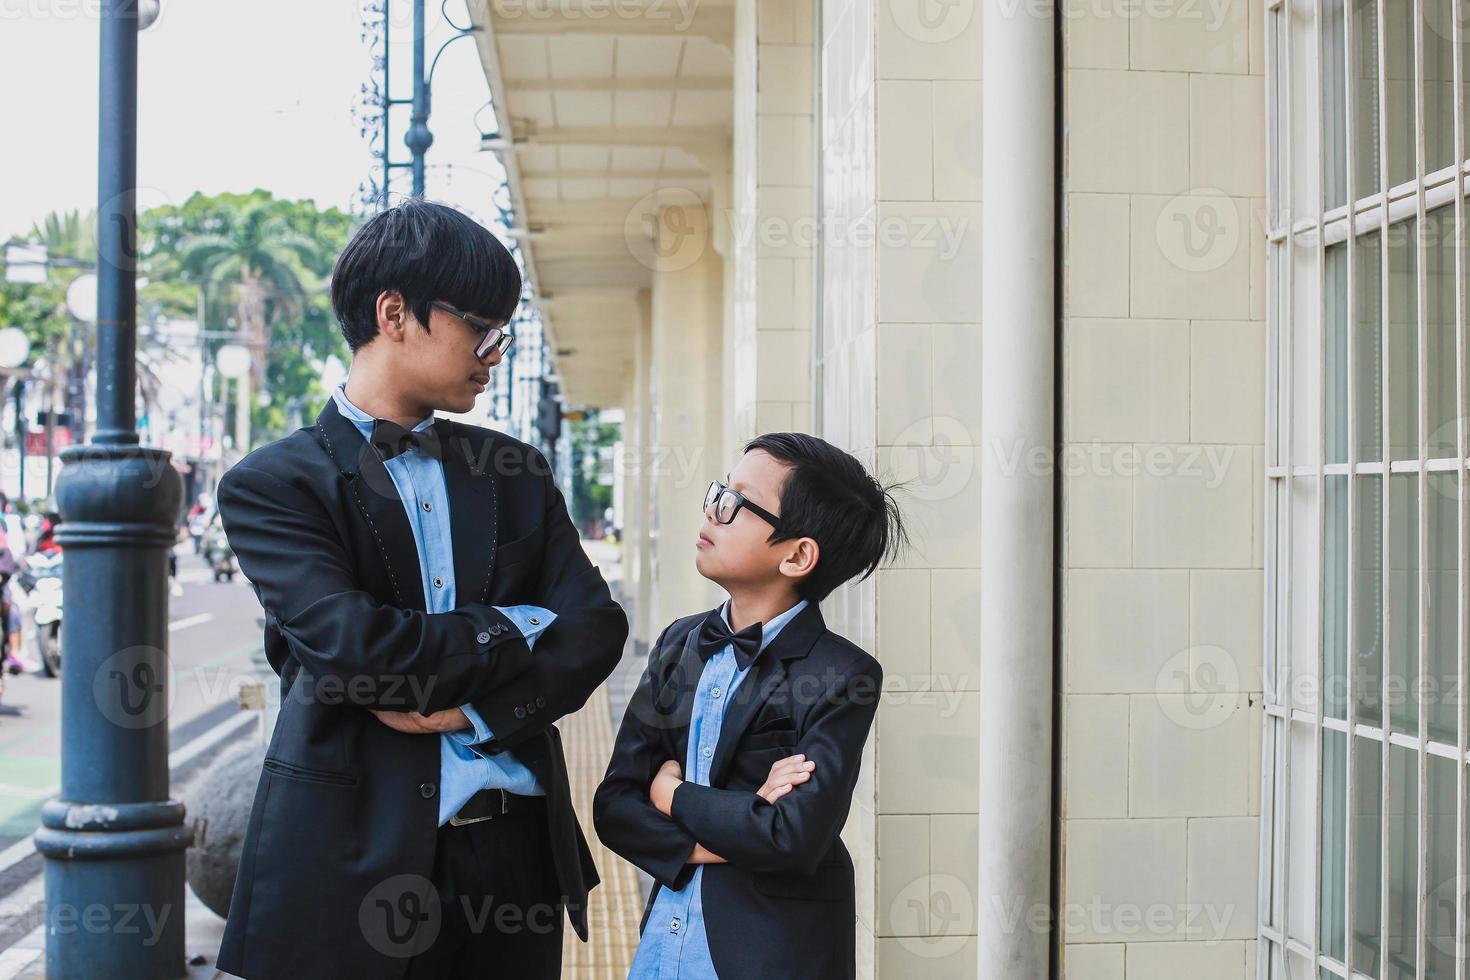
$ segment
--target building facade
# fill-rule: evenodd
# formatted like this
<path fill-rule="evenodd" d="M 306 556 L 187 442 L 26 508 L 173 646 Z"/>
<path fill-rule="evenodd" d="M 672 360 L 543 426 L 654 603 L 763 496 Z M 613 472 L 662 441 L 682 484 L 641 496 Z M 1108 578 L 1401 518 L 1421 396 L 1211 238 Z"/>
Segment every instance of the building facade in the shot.
<path fill-rule="evenodd" d="M 1168 978 L 1465 977 L 1466 755 L 1466 393 L 1463 0 L 704 0 L 470 0 L 501 129 L 485 146 L 505 160 L 520 240 L 568 402 L 624 411 L 626 449 L 619 470 L 627 581 L 641 650 L 669 620 L 717 599 L 689 565 L 702 490 L 758 431 L 809 429 L 856 453 L 886 479 L 901 480 L 915 545 L 899 562 L 825 602 L 827 620 L 884 662 L 885 692 L 845 836 L 858 866 L 858 970 L 863 977 Z"/>

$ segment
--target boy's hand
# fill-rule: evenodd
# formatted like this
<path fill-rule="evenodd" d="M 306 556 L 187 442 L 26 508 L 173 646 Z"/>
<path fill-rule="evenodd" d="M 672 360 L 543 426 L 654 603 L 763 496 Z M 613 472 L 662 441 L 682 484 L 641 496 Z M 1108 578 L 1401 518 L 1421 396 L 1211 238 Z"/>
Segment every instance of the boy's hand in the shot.
<path fill-rule="evenodd" d="M 807 780 L 815 767 L 815 763 L 807 760 L 803 754 L 798 754 L 775 761 L 772 766 L 765 782 L 756 793 L 772 805 L 781 797 L 788 793 L 797 785 Z"/>
<path fill-rule="evenodd" d="M 677 761 L 670 759 L 663 763 L 652 781 L 649 791 L 649 797 L 655 808 L 667 816 L 671 816 L 672 800 L 675 790 L 682 781 L 682 769 Z"/>
<path fill-rule="evenodd" d="M 426 715 L 416 712 L 397 712 L 371 709 L 380 722 L 397 731 L 409 734 L 435 734 L 468 729 L 472 727 L 468 719 L 460 707 L 453 707 Z"/>

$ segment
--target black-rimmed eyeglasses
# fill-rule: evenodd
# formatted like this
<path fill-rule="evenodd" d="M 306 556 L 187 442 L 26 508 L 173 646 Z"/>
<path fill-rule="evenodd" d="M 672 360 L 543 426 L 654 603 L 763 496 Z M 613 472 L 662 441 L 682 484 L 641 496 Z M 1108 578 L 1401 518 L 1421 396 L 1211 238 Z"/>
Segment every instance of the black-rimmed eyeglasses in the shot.
<path fill-rule="evenodd" d="M 475 349 L 476 358 L 481 359 L 493 351 L 502 356 L 506 353 L 514 340 L 513 335 L 503 328 L 493 325 L 460 311 L 445 303 L 431 300 L 430 306 L 463 320 L 483 335 Z"/>
<path fill-rule="evenodd" d="M 750 510 L 777 530 L 781 530 L 781 522 L 779 518 L 751 501 L 742 494 L 714 479 L 708 488 L 704 503 L 705 514 L 711 514 L 719 524 L 730 525 L 742 507 Z"/>

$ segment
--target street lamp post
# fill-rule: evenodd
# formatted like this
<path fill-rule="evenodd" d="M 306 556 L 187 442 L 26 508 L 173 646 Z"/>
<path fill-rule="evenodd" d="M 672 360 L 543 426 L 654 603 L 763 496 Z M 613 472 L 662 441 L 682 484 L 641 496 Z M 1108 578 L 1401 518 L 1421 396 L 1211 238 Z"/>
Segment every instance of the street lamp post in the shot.
<path fill-rule="evenodd" d="M 64 450 L 56 491 L 63 522 L 56 537 L 65 549 L 63 589 L 87 615 L 68 618 L 63 640 L 61 793 L 44 805 L 34 844 L 45 857 L 47 978 L 159 978 L 184 976 L 184 852 L 192 840 L 180 802 L 170 799 L 168 762 L 167 559 L 182 498 L 182 483 L 166 452 L 140 446 L 136 426 L 136 148 L 138 31 L 157 15 L 157 2 L 101 0 L 96 431 L 89 443 Z"/>

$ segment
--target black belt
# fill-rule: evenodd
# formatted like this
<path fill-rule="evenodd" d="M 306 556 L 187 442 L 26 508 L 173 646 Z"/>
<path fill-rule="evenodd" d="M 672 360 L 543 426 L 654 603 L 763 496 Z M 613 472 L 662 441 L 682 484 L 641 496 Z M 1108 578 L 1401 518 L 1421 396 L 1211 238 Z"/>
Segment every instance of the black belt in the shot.
<path fill-rule="evenodd" d="M 528 796 L 510 793 L 503 789 L 482 789 L 472 796 L 447 823 L 454 826 L 478 823 L 501 817 L 544 810 L 546 799 L 544 795 Z"/>

